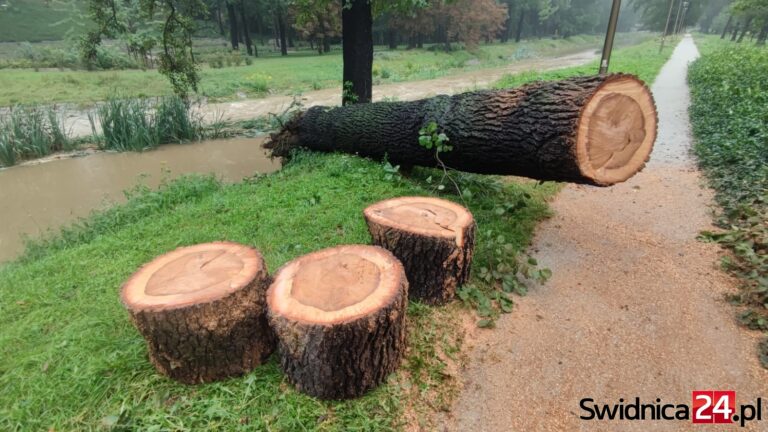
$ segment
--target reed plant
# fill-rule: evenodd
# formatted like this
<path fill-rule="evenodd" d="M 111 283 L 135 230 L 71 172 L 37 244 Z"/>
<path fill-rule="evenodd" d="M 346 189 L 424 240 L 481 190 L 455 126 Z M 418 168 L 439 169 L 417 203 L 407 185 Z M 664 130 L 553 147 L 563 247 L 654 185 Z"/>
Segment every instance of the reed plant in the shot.
<path fill-rule="evenodd" d="M 15 106 L 0 116 L 0 166 L 12 166 L 20 160 L 45 156 L 58 151 L 69 150 L 72 144 L 67 131 L 59 114 L 55 107 L 29 106 Z"/>

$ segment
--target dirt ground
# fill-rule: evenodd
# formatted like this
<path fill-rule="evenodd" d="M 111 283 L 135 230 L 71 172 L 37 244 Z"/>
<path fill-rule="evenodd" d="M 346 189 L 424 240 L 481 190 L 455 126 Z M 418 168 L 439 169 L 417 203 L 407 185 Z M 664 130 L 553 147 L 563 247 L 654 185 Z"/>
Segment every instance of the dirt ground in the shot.
<path fill-rule="evenodd" d="M 738 425 L 704 426 L 682 421 L 581 421 L 580 399 L 593 398 L 597 404 L 617 404 L 621 398 L 652 403 L 659 397 L 663 403 L 691 404 L 691 390 L 736 390 L 736 403 L 754 403 L 757 397 L 768 397 L 768 372 L 760 367 L 756 352 L 758 334 L 737 326 L 734 308 L 723 300 L 724 294 L 735 291 L 737 283 L 718 268 L 719 246 L 696 241 L 699 230 L 712 229 L 712 192 L 706 189 L 689 153 L 687 65 L 699 55 L 691 38 L 684 38 L 652 87 L 660 113 L 659 134 L 649 166 L 629 181 L 608 189 L 570 185 L 552 202 L 554 216 L 539 227 L 531 252 L 541 264 L 553 270 L 553 277 L 546 285 L 533 287 L 528 296 L 518 300 L 515 311 L 499 320 L 496 330 L 473 330 L 473 346 L 467 368 L 461 372 L 464 389 L 451 412 L 440 418 L 441 430 L 472 431 L 697 431 L 738 429 Z M 768 430 L 768 422 L 754 423 L 745 430 Z"/>
<path fill-rule="evenodd" d="M 402 101 L 423 98 L 441 94 L 451 94 L 469 90 L 475 87 L 487 86 L 498 80 L 505 74 L 534 70 L 543 71 L 585 64 L 597 58 L 597 54 L 593 49 L 563 56 L 521 60 L 502 67 L 477 70 L 430 80 L 396 83 L 374 86 L 373 97 L 375 101 L 385 98 L 395 98 Z M 265 98 L 219 103 L 206 104 L 201 107 L 201 111 L 207 121 L 216 121 L 220 119 L 232 121 L 249 120 L 273 113 L 280 114 L 293 103 L 293 96 L 271 96 Z M 341 105 L 341 88 L 330 88 L 306 93 L 301 96 L 301 103 L 307 107 L 319 105 Z M 77 137 L 92 134 L 91 126 L 87 114 L 81 111 L 68 112 L 66 122 L 71 128 L 71 135 Z"/>

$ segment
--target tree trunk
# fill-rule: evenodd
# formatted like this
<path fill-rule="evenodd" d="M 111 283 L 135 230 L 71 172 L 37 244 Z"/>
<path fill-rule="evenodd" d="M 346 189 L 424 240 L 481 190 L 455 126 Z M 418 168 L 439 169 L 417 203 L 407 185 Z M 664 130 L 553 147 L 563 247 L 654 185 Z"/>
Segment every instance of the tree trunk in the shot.
<path fill-rule="evenodd" d="M 325 53 L 329 53 L 331 50 L 330 38 L 326 37 L 324 37 L 323 42 L 323 52 Z"/>
<path fill-rule="evenodd" d="M 731 42 L 735 41 L 739 33 L 740 27 L 740 23 L 737 23 L 734 27 L 733 31 L 732 32 L 730 40 Z"/>
<path fill-rule="evenodd" d="M 438 156 L 450 168 L 477 173 L 524 176 L 542 180 L 567 181 L 607 186 L 625 180 L 640 170 L 649 156 L 656 137 L 657 116 L 652 95 L 643 82 L 631 75 L 614 74 L 604 76 L 578 77 L 552 82 L 539 82 L 512 89 L 479 91 L 408 102 L 389 102 L 338 108 L 314 107 L 293 117 L 266 145 L 277 156 L 288 156 L 292 149 L 300 146 L 319 151 L 340 151 L 406 165 L 439 166 L 434 150 L 419 145 L 420 130 L 433 122 L 446 134 L 453 149 Z"/>
<path fill-rule="evenodd" d="M 239 50 L 239 32 L 234 5 L 231 3 L 227 2 L 227 6 L 228 18 L 230 30 L 230 37 L 231 45 L 233 50 Z"/>
<path fill-rule="evenodd" d="M 281 365 L 288 378 L 301 392 L 323 399 L 345 399 L 357 397 L 380 384 L 399 366 L 406 347 L 406 313 L 408 298 L 408 284 L 402 265 L 390 252 L 378 247 L 356 245 L 331 248 L 309 254 L 288 263 L 278 271 L 267 295 L 269 319 L 278 337 Z"/>
<path fill-rule="evenodd" d="M 521 40 L 524 22 L 525 14 L 526 14 L 525 10 L 521 10 L 516 31 L 515 42 L 520 42 Z"/>
<path fill-rule="evenodd" d="M 397 48 L 397 32 L 394 28 L 390 27 L 389 27 L 387 31 L 387 40 L 388 46 L 390 50 L 396 50 Z"/>
<path fill-rule="evenodd" d="M 452 202 L 436 198 L 422 197 L 403 197 L 380 202 L 366 208 L 363 213 L 375 246 L 380 246 L 392 252 L 403 263 L 409 284 L 409 298 L 433 305 L 444 304 L 454 299 L 457 288 L 466 282 L 469 278 L 475 239 L 476 226 L 472 215 L 467 209 Z"/>
<path fill-rule="evenodd" d="M 745 35 L 750 28 L 753 18 L 751 15 L 750 17 L 748 17 L 744 25 L 740 35 L 737 40 L 737 43 L 741 43 Z"/>
<path fill-rule="evenodd" d="M 508 42 L 511 32 L 512 25 L 513 21 L 513 2 L 509 0 L 505 2 L 507 9 L 507 17 L 505 21 L 504 28 L 501 34 L 500 41 L 504 43 Z"/>
<path fill-rule="evenodd" d="M 758 36 L 756 44 L 759 46 L 763 46 L 766 44 L 766 40 L 768 37 L 768 22 L 766 22 L 761 29 L 761 30 Z"/>
<path fill-rule="evenodd" d="M 221 15 L 221 0 L 218 0 L 216 4 L 216 16 L 219 29 L 221 37 L 225 35 L 225 31 L 222 18 Z"/>
<path fill-rule="evenodd" d="M 281 56 L 288 56 L 287 46 L 286 33 L 286 25 L 284 13 L 283 9 L 279 9 L 277 17 L 280 42 Z"/>
<path fill-rule="evenodd" d="M 268 323 L 266 312 L 266 293 L 269 277 L 262 257 L 256 250 L 234 243 L 218 242 L 181 248 L 159 257 L 143 267 L 128 280 L 121 290 L 121 300 L 129 312 L 133 322 L 148 344 L 150 360 L 159 372 L 181 382 L 189 384 L 208 382 L 246 373 L 266 360 L 275 348 L 275 336 Z"/>
<path fill-rule="evenodd" d="M 248 55 L 253 55 L 253 46 L 247 22 L 247 16 L 245 8 L 244 1 L 239 2 L 239 10 L 242 24 L 242 28 Z"/>
<path fill-rule="evenodd" d="M 724 28 L 721 35 L 720 39 L 724 39 L 726 34 L 727 34 L 730 29 L 732 23 L 733 17 L 732 15 L 729 15 L 728 19 Z"/>
<path fill-rule="evenodd" d="M 342 0 L 343 73 L 343 104 L 368 103 L 372 100 L 372 73 L 373 55 L 372 14 L 371 3 L 366 0 Z"/>

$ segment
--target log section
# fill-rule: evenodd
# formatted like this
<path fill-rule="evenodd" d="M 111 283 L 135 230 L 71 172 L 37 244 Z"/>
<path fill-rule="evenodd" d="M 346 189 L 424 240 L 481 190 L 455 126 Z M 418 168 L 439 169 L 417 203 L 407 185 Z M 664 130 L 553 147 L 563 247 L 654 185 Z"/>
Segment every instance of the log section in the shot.
<path fill-rule="evenodd" d="M 148 344 L 150 359 L 159 372 L 181 382 L 190 384 L 208 382 L 246 373 L 264 361 L 274 351 L 276 340 L 267 320 L 265 298 L 269 280 L 264 261 L 259 252 L 237 243 L 217 242 L 180 248 L 157 258 L 137 271 L 122 287 L 120 299 L 129 312 L 133 322 Z"/>
<path fill-rule="evenodd" d="M 392 254 L 380 247 L 353 245 L 327 249 L 306 255 L 288 263 L 278 271 L 267 295 L 269 319 L 278 337 L 281 365 L 291 382 L 302 392 L 323 399 L 346 399 L 360 396 L 382 382 L 400 363 L 406 344 L 407 281 L 402 266 Z"/>
<path fill-rule="evenodd" d="M 429 304 L 443 304 L 453 300 L 457 287 L 468 281 L 475 240 L 475 222 L 471 213 L 465 208 L 450 201 L 428 197 L 402 197 L 376 203 L 365 209 L 364 214 L 374 244 L 389 250 L 403 263 L 409 283 L 409 297 Z"/>

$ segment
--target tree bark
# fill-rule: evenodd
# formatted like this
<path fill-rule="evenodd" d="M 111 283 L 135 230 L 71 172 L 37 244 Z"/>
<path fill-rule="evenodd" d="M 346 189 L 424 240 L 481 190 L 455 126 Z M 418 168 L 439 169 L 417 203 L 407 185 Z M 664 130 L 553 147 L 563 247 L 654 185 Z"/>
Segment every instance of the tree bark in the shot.
<path fill-rule="evenodd" d="M 766 40 L 768 37 L 768 22 L 766 22 L 761 29 L 761 30 L 758 36 L 756 43 L 759 46 L 763 46 L 766 44 Z"/>
<path fill-rule="evenodd" d="M 288 48 L 287 44 L 286 35 L 286 28 L 285 15 L 283 9 L 278 9 L 277 15 L 278 29 L 280 41 L 281 56 L 287 56 L 288 54 L 287 48 Z"/>
<path fill-rule="evenodd" d="M 521 40 L 524 22 L 524 20 L 526 12 L 525 10 L 521 10 L 516 31 L 515 42 L 520 42 Z"/>
<path fill-rule="evenodd" d="M 720 39 L 724 39 L 729 30 L 730 30 L 733 18 L 733 16 L 731 15 L 729 15 L 728 19 L 725 26 L 722 31 Z"/>
<path fill-rule="evenodd" d="M 389 27 L 387 30 L 387 40 L 388 46 L 390 50 L 396 50 L 398 45 L 397 42 L 397 32 L 393 27 Z"/>
<path fill-rule="evenodd" d="M 465 283 L 469 278 L 474 247 L 476 226 L 472 215 L 467 209 L 449 201 L 435 198 L 421 197 L 403 197 L 380 202 L 366 208 L 364 214 L 374 245 L 380 246 L 392 252 L 403 264 L 409 284 L 409 298 L 433 305 L 444 304 L 454 299 L 457 288 Z"/>
<path fill-rule="evenodd" d="M 373 22 L 371 4 L 368 0 L 342 0 L 343 73 L 343 104 L 369 103 L 372 97 L 373 36 L 372 31 Z"/>
<path fill-rule="evenodd" d="M 239 4 L 239 10 L 242 24 L 242 28 L 246 46 L 247 50 L 247 54 L 252 56 L 254 54 L 252 41 L 247 22 L 247 16 L 245 8 L 244 1 L 241 0 Z"/>
<path fill-rule="evenodd" d="M 740 35 L 737 40 L 737 43 L 741 43 L 747 32 L 750 28 L 750 26 L 753 20 L 753 16 L 749 16 L 751 17 L 748 17 L 744 25 Z"/>
<path fill-rule="evenodd" d="M 221 15 L 221 0 L 217 0 L 216 7 L 216 16 L 220 34 L 222 37 L 225 35 L 225 31 Z"/>
<path fill-rule="evenodd" d="M 230 37 L 231 45 L 233 50 L 239 50 L 239 32 L 235 9 L 233 4 L 227 1 L 227 6 L 228 18 L 230 30 Z"/>
<path fill-rule="evenodd" d="M 263 259 L 257 251 L 234 243 L 219 242 L 181 248 L 159 257 L 136 272 L 121 289 L 121 298 L 134 324 L 147 341 L 150 359 L 159 372 L 175 380 L 189 384 L 204 383 L 244 374 L 265 361 L 274 350 L 276 341 L 266 317 L 266 291 L 269 279 Z"/>
<path fill-rule="evenodd" d="M 604 76 L 579 77 L 553 82 L 539 82 L 512 89 L 479 91 L 408 102 L 383 102 L 370 105 L 332 108 L 314 107 L 295 116 L 266 145 L 277 156 L 287 156 L 295 146 L 320 151 L 340 151 L 406 165 L 439 166 L 441 161 L 447 166 L 459 170 L 478 173 L 525 176 L 541 180 L 552 180 L 601 185 L 609 185 L 626 180 L 640 170 L 649 156 L 656 137 L 657 116 L 652 95 L 643 82 L 630 75 L 616 74 Z M 435 150 L 419 145 L 420 130 L 433 122 L 446 134 L 453 149 L 436 157 Z"/>
<path fill-rule="evenodd" d="M 735 41 L 739 33 L 741 23 L 737 23 L 734 27 L 734 28 L 731 35 L 730 41 L 733 42 Z"/>
<path fill-rule="evenodd" d="M 402 266 L 392 254 L 379 247 L 356 245 L 322 250 L 296 259 L 279 270 L 267 294 L 269 320 L 279 339 L 280 364 L 289 379 L 301 392 L 323 399 L 346 399 L 360 396 L 381 383 L 399 366 L 406 347 L 407 280 Z"/>

